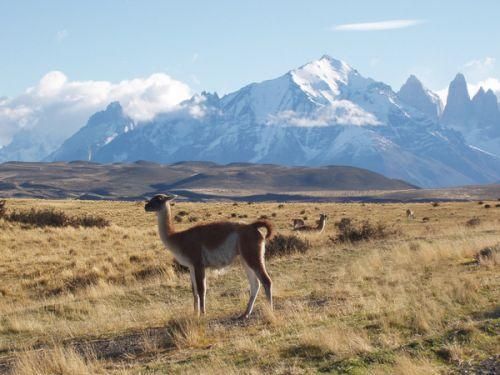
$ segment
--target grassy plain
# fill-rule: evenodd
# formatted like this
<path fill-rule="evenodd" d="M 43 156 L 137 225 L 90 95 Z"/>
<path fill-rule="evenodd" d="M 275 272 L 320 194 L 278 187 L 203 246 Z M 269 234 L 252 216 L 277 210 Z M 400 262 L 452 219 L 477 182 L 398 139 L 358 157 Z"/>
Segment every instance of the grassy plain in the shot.
<path fill-rule="evenodd" d="M 457 372 L 484 363 L 498 363 L 500 323 L 500 287 L 499 254 L 493 250 L 490 257 L 477 260 L 473 257 L 483 248 L 500 246 L 500 202 L 491 201 L 489 209 L 476 202 L 442 203 L 435 207 L 430 204 L 317 204 L 175 203 L 174 214 L 185 211 L 178 228 L 186 228 L 197 223 L 219 220 L 251 221 L 265 215 L 272 221 L 278 233 L 291 234 L 291 219 L 305 217 L 311 225 L 323 211 L 331 218 L 324 233 L 297 234 L 309 240 L 312 245 L 308 252 L 268 260 L 268 270 L 274 282 L 275 312 L 267 310 L 262 290 L 257 300 L 254 315 L 247 321 L 234 320 L 245 308 L 249 285 L 240 264 L 208 274 L 207 315 L 199 320 L 193 317 L 189 275 L 173 271 L 171 255 L 163 248 L 157 233 L 155 216 L 144 212 L 143 203 L 30 200 L 7 200 L 7 209 L 23 209 L 53 207 L 74 215 L 93 214 L 107 219 L 113 224 L 106 228 L 34 228 L 0 219 L 0 371 L 18 374 L 51 374 L 272 373 L 424 374 Z M 344 217 L 383 223 L 398 232 L 384 239 L 351 243 L 335 243 L 336 229 L 333 223 Z M 415 212 L 416 220 L 406 220 L 407 207 Z M 478 225 L 465 225 L 473 217 L 479 217 Z"/>

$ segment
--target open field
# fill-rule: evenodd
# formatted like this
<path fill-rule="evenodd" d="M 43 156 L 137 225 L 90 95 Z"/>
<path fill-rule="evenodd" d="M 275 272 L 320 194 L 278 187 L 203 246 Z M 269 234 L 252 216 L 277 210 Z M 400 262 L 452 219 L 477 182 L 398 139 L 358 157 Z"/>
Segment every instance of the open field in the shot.
<path fill-rule="evenodd" d="M 422 374 L 467 372 L 499 365 L 500 341 L 500 274 L 499 269 L 500 201 L 441 203 L 436 206 L 426 203 L 402 204 L 306 203 L 176 203 L 172 213 L 186 212 L 177 226 L 186 228 L 197 223 L 224 219 L 250 221 L 266 214 L 278 233 L 291 234 L 291 218 L 305 217 L 311 225 L 323 211 L 331 218 L 323 234 L 298 234 L 312 244 L 308 252 L 269 259 L 267 268 L 274 282 L 275 312 L 267 310 L 262 290 L 257 300 L 254 315 L 247 321 L 236 321 L 247 303 L 248 283 L 240 265 L 208 273 L 207 315 L 199 320 L 193 317 L 189 275 L 173 271 L 171 255 L 163 248 L 157 233 L 155 215 L 145 213 L 142 202 L 7 200 L 8 210 L 53 207 L 74 215 L 92 214 L 108 219 L 112 224 L 105 228 L 35 228 L 0 219 L 0 372 L 19 374 L 52 373 L 58 374 L 263 373 L 285 373 Z M 352 243 L 333 242 L 338 232 L 333 223 L 344 217 L 383 223 L 394 232 L 386 238 Z M 488 257 L 474 258 L 485 247 L 493 248 Z M 415 211 L 416 220 L 406 220 L 406 208 Z M 474 217 L 479 218 L 471 225 L 465 224 Z"/>

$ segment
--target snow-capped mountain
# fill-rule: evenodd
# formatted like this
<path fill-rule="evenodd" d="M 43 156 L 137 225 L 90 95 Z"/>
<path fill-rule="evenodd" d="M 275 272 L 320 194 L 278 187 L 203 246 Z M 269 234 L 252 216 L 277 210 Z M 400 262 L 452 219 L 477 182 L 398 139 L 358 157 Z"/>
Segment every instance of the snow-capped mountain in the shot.
<path fill-rule="evenodd" d="M 431 93 L 412 79 L 398 95 L 388 85 L 363 76 L 347 64 L 327 56 L 271 80 L 251 84 L 221 98 L 214 94 L 202 93 L 180 104 L 178 110 L 161 115 L 127 132 L 116 132 L 116 137 L 109 142 L 93 148 L 92 160 L 103 162 L 125 162 L 143 159 L 161 162 L 174 162 L 186 160 L 206 160 L 220 163 L 239 162 L 251 162 L 317 166 L 335 164 L 367 168 L 393 178 L 399 178 L 421 186 L 444 186 L 493 182 L 500 180 L 500 159 L 467 145 L 459 132 L 440 126 L 434 115 L 439 103 Z M 452 120 L 454 114 L 450 107 L 446 116 Z M 449 103 L 460 102 L 463 98 L 457 97 Z"/>
<path fill-rule="evenodd" d="M 471 100 L 470 98 L 465 78 L 462 74 L 458 74 L 449 87 L 447 104 L 442 115 L 441 122 L 445 125 L 462 133 L 466 141 L 469 145 L 500 157 L 500 113 L 497 96 L 490 90 L 486 91 L 481 87 Z"/>
<path fill-rule="evenodd" d="M 124 114 L 122 107 L 119 102 L 111 102 L 104 111 L 98 112 L 91 116 L 86 125 L 69 138 L 53 153 L 47 157 L 47 161 L 52 161 L 56 160 L 61 161 L 84 160 L 93 161 L 93 155 L 119 135 L 125 133 L 134 129 L 135 125 L 134 121 L 129 117 Z"/>
<path fill-rule="evenodd" d="M 438 120 L 442 112 L 443 108 L 441 101 L 438 95 L 434 93 L 430 90 L 423 86 L 416 76 L 411 75 L 400 89 L 397 94 L 400 100 L 406 104 L 419 110 L 434 120 Z"/>

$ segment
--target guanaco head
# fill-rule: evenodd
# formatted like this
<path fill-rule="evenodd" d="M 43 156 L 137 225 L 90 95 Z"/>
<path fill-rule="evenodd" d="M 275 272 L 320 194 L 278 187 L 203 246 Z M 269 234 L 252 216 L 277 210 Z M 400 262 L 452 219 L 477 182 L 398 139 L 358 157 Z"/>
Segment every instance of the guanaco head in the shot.
<path fill-rule="evenodd" d="M 170 194 L 157 194 L 152 198 L 147 201 L 146 202 L 145 207 L 145 211 L 150 212 L 156 212 L 161 210 L 167 202 L 172 200 L 176 198 L 176 195 Z"/>

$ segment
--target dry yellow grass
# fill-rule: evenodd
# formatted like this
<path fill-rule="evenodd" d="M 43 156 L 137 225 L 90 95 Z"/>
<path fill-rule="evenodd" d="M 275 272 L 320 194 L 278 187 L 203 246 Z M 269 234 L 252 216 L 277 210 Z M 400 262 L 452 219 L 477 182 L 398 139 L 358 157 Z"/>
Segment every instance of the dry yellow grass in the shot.
<path fill-rule="evenodd" d="M 500 208 L 486 209 L 474 202 L 430 204 L 288 204 L 176 203 L 173 214 L 185 211 L 178 226 L 185 229 L 195 223 L 219 220 L 251 221 L 265 214 L 280 233 L 290 235 L 292 218 L 305 217 L 311 225 L 324 212 L 330 219 L 324 234 L 299 234 L 313 244 L 309 252 L 268 260 L 268 269 L 275 285 L 275 312 L 267 310 L 262 294 L 257 300 L 255 315 L 249 321 L 241 322 L 234 319 L 245 307 L 248 285 L 241 266 L 236 265 L 220 272 L 212 271 L 208 274 L 207 316 L 197 321 L 192 314 L 192 300 L 188 274 L 177 274 L 172 267 L 172 256 L 164 249 L 157 235 L 155 217 L 144 212 L 143 203 L 21 200 L 9 200 L 6 207 L 19 210 L 52 207 L 74 215 L 90 214 L 107 218 L 113 224 L 106 228 L 32 228 L 0 220 L 0 370 L 18 374 L 153 373 L 308 373 L 322 371 L 337 373 L 391 373 L 412 374 L 445 373 L 467 363 L 475 363 L 498 353 L 500 283 L 498 253 L 475 261 L 478 250 L 500 244 Z M 337 233 L 333 224 L 343 217 L 381 223 L 400 231 L 385 239 L 350 244 L 332 242 Z M 416 214 L 416 220 L 406 220 L 405 211 L 409 206 Z M 479 217 L 479 225 L 465 225 L 473 217 Z"/>

